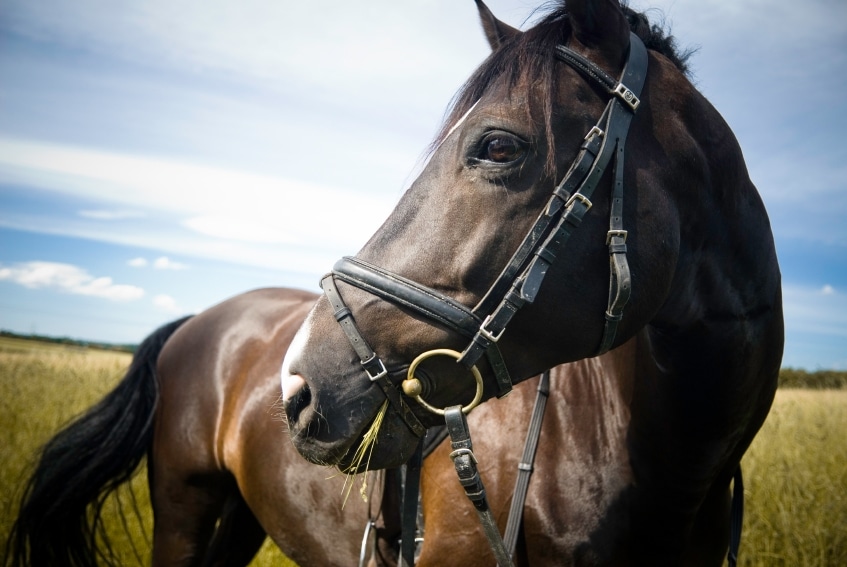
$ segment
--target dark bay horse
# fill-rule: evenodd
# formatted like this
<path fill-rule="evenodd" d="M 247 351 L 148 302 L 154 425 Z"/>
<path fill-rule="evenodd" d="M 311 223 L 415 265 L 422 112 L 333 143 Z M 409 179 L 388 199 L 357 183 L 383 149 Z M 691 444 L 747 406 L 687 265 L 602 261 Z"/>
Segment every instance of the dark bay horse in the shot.
<path fill-rule="evenodd" d="M 37 566 L 118 564 L 99 535 L 96 521 L 107 493 L 129 479 L 146 456 L 154 519 L 153 564 L 159 566 L 214 565 L 248 565 L 268 534 L 286 555 L 303 565 L 357 565 L 366 520 L 378 514 L 383 483 L 372 477 L 373 492 L 368 505 L 353 491 L 342 511 L 344 481 L 337 473 L 305 462 L 287 440 L 279 399 L 279 366 L 290 341 L 317 296 L 289 289 L 264 289 L 236 296 L 194 317 L 168 324 L 142 342 L 126 375 L 113 392 L 47 443 L 25 493 L 18 518 L 7 545 L 4 565 Z M 384 558 L 377 565 L 394 565 L 392 546 L 399 536 L 399 525 L 392 530 L 391 518 L 382 517 L 378 532 Z"/>
<path fill-rule="evenodd" d="M 108 492 L 128 480 L 146 457 L 154 516 L 153 565 L 248 565 L 267 535 L 301 567 L 357 565 L 364 528 L 370 518 L 376 519 L 376 550 L 368 566 L 394 567 L 400 538 L 398 489 L 392 472 L 371 480 L 370 502 L 366 505 L 355 492 L 344 501 L 341 478 L 302 459 L 285 436 L 279 409 L 278 366 L 290 340 L 317 296 L 288 289 L 265 289 L 236 296 L 194 317 L 166 325 L 142 342 L 123 381 L 102 401 L 72 423 L 47 444 L 31 480 L 7 548 L 4 565 L 35 566 L 121 564 L 98 537 L 95 519 Z M 553 381 L 516 556 L 519 565 L 559 565 L 561 549 L 599 528 L 604 500 L 632 479 L 624 446 L 635 351 L 633 341 L 601 357 L 554 368 Z M 426 530 L 419 566 L 491 565 L 491 558 L 476 518 L 457 481 L 446 441 L 424 462 L 422 499 Z M 534 397 L 535 380 L 527 380 L 507 398 L 478 408 L 470 416 L 471 426 L 483 433 L 475 442 L 491 501 L 503 529 L 509 508 L 516 471 Z M 575 422 L 591 435 L 569 435 Z M 603 526 L 604 538 L 615 537 L 615 530 Z M 724 520 L 719 508 L 715 526 Z"/>
<path fill-rule="evenodd" d="M 341 260 L 321 283 L 325 291 L 294 340 L 283 365 L 282 388 L 292 439 L 299 452 L 313 462 L 349 467 L 378 416 L 383 414 L 367 467 L 396 467 L 412 455 L 423 429 L 443 419 L 414 402 L 423 400 L 436 409 L 465 404 L 479 392 L 483 401 L 507 393 L 511 386 L 558 364 L 590 358 L 635 341 L 621 371 L 631 374 L 623 445 L 625 460 L 598 461 L 593 474 L 618 481 L 596 484 L 591 494 L 593 521 L 570 529 L 551 518 L 564 534 L 553 549 L 562 563 L 591 564 L 718 565 L 726 550 L 726 512 L 730 479 L 771 406 L 782 354 L 783 334 L 780 275 L 767 213 L 747 173 L 740 147 L 727 124 L 687 79 L 671 46 L 645 19 L 611 0 L 571 0 L 524 33 L 500 22 L 478 1 L 493 52 L 462 89 L 427 165 L 384 224 L 355 257 Z M 585 481 L 561 470 L 558 511 L 581 508 Z M 593 432 L 578 420 L 565 435 L 578 438 Z"/>

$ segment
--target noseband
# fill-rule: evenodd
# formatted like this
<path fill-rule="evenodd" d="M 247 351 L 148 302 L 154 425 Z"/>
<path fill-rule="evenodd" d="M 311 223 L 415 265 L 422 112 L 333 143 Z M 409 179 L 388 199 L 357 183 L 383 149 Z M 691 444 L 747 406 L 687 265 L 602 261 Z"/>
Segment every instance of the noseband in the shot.
<path fill-rule="evenodd" d="M 344 302 L 336 286 L 336 279 L 415 312 L 469 339 L 469 345 L 456 359 L 472 371 L 482 356 L 486 356 L 495 378 L 498 398 L 511 391 L 512 382 L 497 344 L 511 319 L 522 306 L 533 302 L 550 267 L 592 204 L 590 199 L 608 164 L 615 158 L 609 229 L 606 235 L 610 258 L 610 287 L 603 334 L 596 354 L 601 354 L 611 348 L 630 293 L 631 281 L 626 255 L 627 232 L 622 225 L 623 199 L 624 146 L 631 120 L 640 102 L 639 98 L 645 81 L 648 61 L 646 47 L 635 34 L 630 34 L 629 54 L 620 81 L 616 81 L 588 59 L 564 46 L 556 46 L 556 57 L 608 92 L 610 99 L 598 122 L 587 134 L 579 152 L 563 179 L 554 189 L 545 207 L 504 269 L 476 307 L 472 309 L 437 291 L 359 259 L 351 257 L 342 258 L 322 280 L 321 285 L 334 310 L 337 319 L 371 380 L 379 384 L 392 405 L 416 435 L 422 436 L 425 429 L 404 402 L 398 390 L 391 384 L 384 364 L 358 330 L 350 310 Z"/>

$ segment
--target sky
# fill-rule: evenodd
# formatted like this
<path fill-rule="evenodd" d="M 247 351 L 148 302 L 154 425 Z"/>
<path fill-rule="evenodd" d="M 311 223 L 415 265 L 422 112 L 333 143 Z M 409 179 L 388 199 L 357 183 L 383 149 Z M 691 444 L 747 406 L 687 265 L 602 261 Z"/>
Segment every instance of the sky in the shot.
<path fill-rule="evenodd" d="M 360 4 L 334 1 L 213 0 L 0 0 L 0 329 L 105 342 L 136 343 L 161 324 L 259 286 L 285 286 L 319 291 L 317 281 L 341 255 L 354 254 L 380 225 L 413 178 L 456 90 L 489 53 L 472 0 L 370 0 Z M 733 128 L 770 215 L 783 275 L 786 339 L 783 366 L 810 369 L 847 369 L 847 149 L 847 4 L 842 0 L 744 0 L 633 0 L 630 5 L 669 27 L 681 46 L 698 49 L 691 61 L 694 82 Z M 523 0 L 489 0 L 488 5 L 499 18 L 521 29 L 532 24 L 536 3 Z"/>

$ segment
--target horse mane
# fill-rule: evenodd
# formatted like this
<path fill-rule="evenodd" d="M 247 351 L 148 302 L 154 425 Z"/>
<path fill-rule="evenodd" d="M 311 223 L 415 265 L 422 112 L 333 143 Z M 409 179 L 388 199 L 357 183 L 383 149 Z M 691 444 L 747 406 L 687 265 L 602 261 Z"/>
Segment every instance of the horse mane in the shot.
<path fill-rule="evenodd" d="M 431 152 L 446 138 L 453 127 L 482 96 L 494 81 L 503 76 L 508 77 L 510 89 L 519 84 L 531 84 L 537 87 L 543 113 L 540 118 L 545 127 L 548 148 L 555 147 L 552 127 L 553 101 L 555 94 L 554 74 L 559 63 L 555 55 L 555 45 L 565 44 L 572 31 L 565 1 L 560 3 L 544 16 L 535 26 L 508 40 L 488 57 L 460 89 L 449 106 L 447 116 L 431 147 Z M 650 21 L 646 13 L 636 12 L 622 2 L 622 9 L 631 29 L 644 43 L 647 48 L 666 56 L 684 75 L 689 76 L 688 58 L 693 54 L 693 50 L 680 51 L 674 38 L 664 26 Z M 555 174 L 555 152 L 549 152 L 547 167 L 548 173 Z M 527 107 L 528 119 L 533 120 L 531 110 Z"/>

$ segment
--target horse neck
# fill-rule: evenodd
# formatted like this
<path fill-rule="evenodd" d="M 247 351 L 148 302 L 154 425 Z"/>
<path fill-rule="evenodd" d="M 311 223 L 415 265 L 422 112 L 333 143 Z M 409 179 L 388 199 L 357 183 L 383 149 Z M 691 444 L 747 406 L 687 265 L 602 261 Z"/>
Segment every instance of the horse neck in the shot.
<path fill-rule="evenodd" d="M 669 375 L 702 374 L 704 370 L 744 376 L 757 373 L 757 367 L 777 371 L 782 351 L 782 318 L 780 274 L 769 220 L 762 201 L 748 174 L 740 147 L 728 125 L 708 101 L 693 88 L 679 89 L 686 101 L 681 117 L 687 131 L 675 154 L 677 161 L 664 179 L 676 209 L 676 230 L 669 228 L 671 239 L 678 238 L 676 264 L 668 295 L 650 323 L 651 351 L 660 373 Z M 656 111 L 657 120 L 674 113 Z"/>

